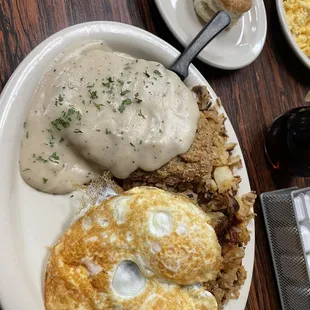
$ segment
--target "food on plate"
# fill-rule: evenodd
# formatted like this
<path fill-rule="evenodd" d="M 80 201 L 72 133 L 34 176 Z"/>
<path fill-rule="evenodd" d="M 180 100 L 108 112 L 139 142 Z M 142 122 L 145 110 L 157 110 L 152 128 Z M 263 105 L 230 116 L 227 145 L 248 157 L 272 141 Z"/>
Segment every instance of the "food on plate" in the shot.
<path fill-rule="evenodd" d="M 117 178 L 126 178 L 138 168 L 147 171 L 153 171 L 161 167 L 179 154 L 186 153 L 193 142 L 199 118 L 199 112 L 195 97 L 175 73 L 168 70 L 160 63 L 133 58 L 128 55 L 107 51 L 107 47 L 101 42 L 95 41 L 71 47 L 63 52 L 43 76 L 33 96 L 25 123 L 20 154 L 20 167 L 22 176 L 26 183 L 38 190 L 50 193 L 62 194 L 72 191 L 75 185 L 85 184 L 96 178 L 105 170 L 110 170 Z"/>
<path fill-rule="evenodd" d="M 100 41 L 91 41 L 65 50 L 43 76 L 34 94 L 24 127 L 20 156 L 20 167 L 23 178 L 31 186 L 44 192 L 61 194 L 77 190 L 89 189 L 93 198 L 90 208 L 83 208 L 76 219 L 53 248 L 47 264 L 45 288 L 46 309 L 101 309 L 105 308 L 140 309 L 173 308 L 221 309 L 231 298 L 238 298 L 240 289 L 247 277 L 242 262 L 250 235 L 247 225 L 254 215 L 252 211 L 255 197 L 253 192 L 237 197 L 241 177 L 234 175 L 234 168 L 241 168 L 241 158 L 233 153 L 236 143 L 229 142 L 224 123 L 226 118 L 217 110 L 221 105 L 220 99 L 213 100 L 205 86 L 198 85 L 189 90 L 177 76 L 158 63 L 133 58 L 129 55 L 113 52 Z M 119 195 L 106 199 L 102 189 L 112 187 Z"/>
<path fill-rule="evenodd" d="M 177 178 L 169 178 L 169 174 L 177 170 L 178 164 L 183 163 L 183 170 L 189 170 L 196 160 L 202 167 L 200 156 L 193 156 L 191 160 L 178 156 L 170 170 L 166 170 L 167 184 L 162 172 L 139 172 L 141 180 L 136 173 L 123 180 L 119 180 L 107 173 L 88 186 L 93 201 L 89 208 L 81 209 L 81 215 L 64 234 L 52 250 L 47 266 L 45 292 L 46 309 L 70 309 L 67 305 L 71 305 L 72 309 L 82 306 L 86 309 L 99 309 L 111 304 L 126 309 L 155 309 L 159 307 L 163 309 L 173 309 L 173 305 L 180 309 L 194 308 L 201 309 L 221 309 L 230 299 L 239 297 L 239 291 L 246 278 L 247 274 L 242 264 L 246 245 L 251 238 L 247 225 L 254 215 L 252 210 L 256 195 L 252 191 L 238 198 L 237 193 L 241 179 L 233 174 L 233 168 L 241 165 L 240 158 L 231 154 L 236 144 L 228 142 L 223 116 L 218 114 L 217 107 L 220 101 L 213 102 L 205 86 L 197 86 L 192 89 L 197 95 L 200 118 L 204 120 L 205 132 L 214 132 L 207 145 L 211 150 L 208 159 L 211 172 L 207 168 L 205 177 L 191 169 L 195 177 L 191 179 L 189 171 L 178 183 Z M 112 187 L 119 195 L 102 202 L 102 190 L 104 186 Z M 197 240 L 202 251 L 188 257 L 188 252 L 197 252 Z M 210 265 L 201 256 L 211 258 Z M 193 149 L 199 155 L 197 144 Z"/>
<path fill-rule="evenodd" d="M 310 0 L 284 0 L 283 2 L 286 15 L 287 22 L 289 26 L 291 32 L 297 44 L 302 51 L 310 58 Z"/>
<path fill-rule="evenodd" d="M 245 282 L 247 274 L 242 264 L 242 260 L 245 254 L 245 247 L 250 240 L 250 232 L 247 227 L 250 220 L 254 217 L 253 206 L 256 196 L 254 192 L 250 192 L 240 197 L 237 195 L 241 177 L 234 175 L 233 169 L 242 167 L 240 157 L 231 153 L 237 144 L 229 142 L 226 129 L 224 125 L 225 119 L 223 115 L 218 113 L 218 109 L 221 103 L 218 97 L 214 103 L 206 87 L 198 85 L 191 89 L 196 93 L 200 112 L 200 124 L 202 119 L 205 124 L 203 130 L 211 136 L 209 144 L 198 147 L 200 139 L 195 140 L 189 151 L 190 157 L 180 155 L 167 165 L 169 169 L 164 167 L 155 172 L 145 172 L 139 171 L 134 173 L 128 178 L 119 183 L 126 190 L 138 186 L 155 186 L 173 192 L 185 194 L 211 218 L 211 224 L 215 230 L 222 249 L 223 266 L 216 280 L 204 283 L 204 287 L 215 296 L 220 310 L 230 300 L 239 297 L 241 287 Z M 212 151 L 207 152 L 209 169 L 205 169 L 206 174 L 200 173 L 198 167 L 204 167 L 203 156 L 199 156 L 206 146 Z M 179 176 L 179 182 L 176 177 L 170 178 L 170 174 Z M 187 173 L 183 172 L 188 169 Z"/>
<path fill-rule="evenodd" d="M 47 310 L 78 309 L 172 309 L 218 309 L 215 297 L 203 287 L 203 283 L 216 280 L 222 267 L 221 247 L 208 215 L 184 195 L 173 194 L 153 187 L 138 187 L 104 201 L 98 206 L 92 207 L 67 230 L 53 249 L 47 264 L 45 288 L 45 304 Z"/>
<path fill-rule="evenodd" d="M 194 0 L 194 8 L 197 14 L 204 22 L 208 22 L 218 11 L 223 10 L 227 12 L 231 16 L 231 21 L 230 26 L 236 24 L 239 19 L 243 16 L 243 14 L 250 10 L 252 6 L 252 0 L 242 0 L 238 1 L 224 0 Z"/>

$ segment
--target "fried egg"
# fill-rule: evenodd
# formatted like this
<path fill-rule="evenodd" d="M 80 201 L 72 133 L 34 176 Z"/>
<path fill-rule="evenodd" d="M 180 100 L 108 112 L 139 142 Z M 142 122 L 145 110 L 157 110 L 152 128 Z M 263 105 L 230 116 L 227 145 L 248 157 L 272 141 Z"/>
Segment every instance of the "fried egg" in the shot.
<path fill-rule="evenodd" d="M 210 224 L 210 218 L 186 197 L 150 187 L 138 187 L 121 194 L 107 199 L 98 206 L 91 207 L 69 227 L 52 250 L 47 264 L 45 284 L 45 305 L 47 310 L 98 309 L 218 309 L 215 297 L 203 288 L 202 283 L 215 280 L 222 266 L 221 248 L 214 230 Z"/>

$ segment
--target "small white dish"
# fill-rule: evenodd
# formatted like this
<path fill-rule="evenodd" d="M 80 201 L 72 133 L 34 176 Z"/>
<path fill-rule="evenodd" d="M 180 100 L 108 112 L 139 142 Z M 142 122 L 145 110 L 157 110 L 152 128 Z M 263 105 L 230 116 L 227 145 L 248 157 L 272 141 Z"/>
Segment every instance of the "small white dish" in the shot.
<path fill-rule="evenodd" d="M 253 62 L 259 55 L 265 43 L 267 28 L 266 14 L 264 4 L 262 0 L 253 0 L 253 5 L 250 11 L 245 14 L 238 22 L 237 24 L 219 34 L 207 47 L 202 50 L 198 56 L 200 60 L 212 66 L 222 69 L 226 69 L 230 70 L 242 68 Z M 204 25 L 198 17 L 194 9 L 193 0 L 154 0 L 163 18 L 170 29 L 180 42 L 186 47 L 198 33 Z"/>
<path fill-rule="evenodd" d="M 297 44 L 289 28 L 289 26 L 286 20 L 286 15 L 284 7 L 283 0 L 276 0 L 276 4 L 279 20 L 284 34 L 289 44 L 296 55 L 307 68 L 310 69 L 310 58 L 306 56 L 306 54 L 302 52 L 302 51 Z"/>
<path fill-rule="evenodd" d="M 152 34 L 136 27 L 120 23 L 99 21 L 81 24 L 67 28 L 48 38 L 32 51 L 21 63 L 7 83 L 0 97 L 0 175 L 0 246 L 0 297 L 1 303 L 5 310 L 27 309 L 36 310 L 43 310 L 43 285 L 46 261 L 49 254 L 49 247 L 53 246 L 76 213 L 78 204 L 73 202 L 76 197 L 70 199 L 70 195 L 51 195 L 36 191 L 28 186 L 21 178 L 18 164 L 20 143 L 24 122 L 27 112 L 30 99 L 42 75 L 57 55 L 67 47 L 78 41 L 96 39 L 105 41 L 113 50 L 130 54 L 135 57 L 158 61 L 168 67 L 178 56 L 179 52 L 166 42 Z M 251 281 L 254 260 L 255 228 L 253 219 L 248 226 L 251 233 L 251 239 L 246 248 L 243 264 L 247 272 L 247 279 L 240 292 L 240 297 L 236 300 L 231 300 L 225 310 L 241 310 L 245 308 Z M 214 91 L 195 67 L 191 65 L 188 78 L 184 82 L 189 86 L 200 84 L 207 85 L 213 98 L 217 98 Z M 246 169 L 244 164 L 242 169 L 235 172 L 242 177 L 239 193 L 243 194 L 251 190 Z M 236 142 L 237 138 L 230 122 L 223 108 L 220 109 L 227 119 L 225 124 L 230 140 Z M 239 144 L 234 151 L 234 155 L 240 155 L 244 162 Z"/>

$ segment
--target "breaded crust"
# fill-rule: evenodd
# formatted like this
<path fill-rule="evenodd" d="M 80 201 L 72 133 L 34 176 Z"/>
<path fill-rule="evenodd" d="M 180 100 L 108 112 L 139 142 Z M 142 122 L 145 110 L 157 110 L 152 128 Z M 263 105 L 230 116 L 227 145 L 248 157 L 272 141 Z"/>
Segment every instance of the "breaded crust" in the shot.
<path fill-rule="evenodd" d="M 202 111 L 200 114 L 200 119 L 194 141 L 191 147 L 187 153 L 178 156 L 159 169 L 153 172 L 148 172 L 140 170 L 135 171 L 129 178 L 134 181 L 153 183 L 164 183 L 170 186 L 174 186 L 176 187 L 185 183 L 191 183 L 189 182 L 198 183 L 203 178 L 211 178 L 214 160 L 218 155 L 217 149 L 214 144 L 214 137 L 220 135 L 222 124 L 221 119 L 216 112 L 210 111 Z"/>

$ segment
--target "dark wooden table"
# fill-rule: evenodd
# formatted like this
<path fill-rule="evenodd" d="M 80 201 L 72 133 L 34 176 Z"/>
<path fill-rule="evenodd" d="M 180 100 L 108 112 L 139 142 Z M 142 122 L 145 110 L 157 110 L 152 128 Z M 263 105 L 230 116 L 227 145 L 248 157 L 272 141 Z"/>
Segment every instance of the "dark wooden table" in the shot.
<path fill-rule="evenodd" d="M 237 133 L 245 157 L 252 188 L 259 193 L 285 187 L 295 184 L 300 187 L 310 186 L 310 179 L 292 179 L 280 177 L 271 173 L 266 164 L 263 148 L 264 134 L 274 118 L 291 108 L 304 105 L 303 99 L 310 88 L 310 73 L 299 61 L 292 52 L 286 42 L 279 25 L 274 0 L 265 1 L 268 21 L 268 32 L 265 46 L 259 58 L 253 63 L 245 68 L 235 71 L 224 71 L 212 68 L 198 61 L 194 63 L 204 75 L 221 99 Z M 112 20 L 131 24 L 145 29 L 157 35 L 170 43 L 181 51 L 182 47 L 169 31 L 152 0 L 45 0 L 0 0 L 0 92 L 18 65 L 31 50 L 46 38 L 56 32 L 70 25 L 88 21 L 101 20 Z M 255 263 L 252 284 L 246 310 L 274 310 L 281 309 L 260 205 L 257 200 L 256 207 L 256 242 Z"/>

